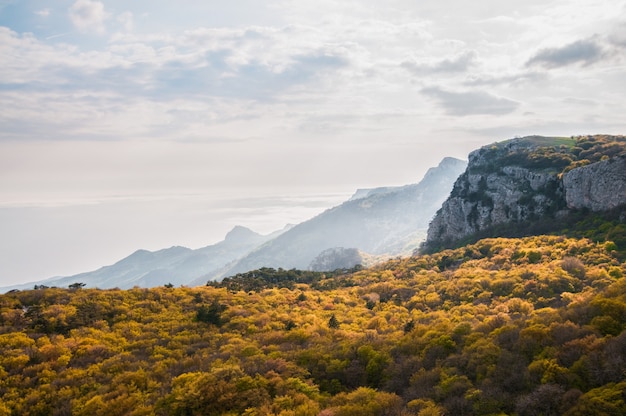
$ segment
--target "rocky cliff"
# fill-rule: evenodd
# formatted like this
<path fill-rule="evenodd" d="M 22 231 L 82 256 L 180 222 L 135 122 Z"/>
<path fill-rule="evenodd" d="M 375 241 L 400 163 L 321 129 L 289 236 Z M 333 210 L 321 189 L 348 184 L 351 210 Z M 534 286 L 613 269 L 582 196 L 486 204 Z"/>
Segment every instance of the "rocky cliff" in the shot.
<path fill-rule="evenodd" d="M 507 224 L 521 225 L 563 217 L 573 210 L 587 209 L 593 211 L 611 210 L 626 204 L 626 139 L 622 136 L 587 136 L 575 138 L 561 138 L 532 136 L 510 140 L 483 147 L 471 153 L 467 169 L 457 180 L 450 196 L 443 204 L 429 226 L 425 248 L 430 249 L 449 246 L 469 236 Z"/>
<path fill-rule="evenodd" d="M 585 208 L 595 211 L 599 211 L 616 208 L 626 202 L 626 157 L 622 156 L 602 160 L 596 163 L 574 169 L 563 175 L 563 184 L 567 207 L 579 209 Z"/>

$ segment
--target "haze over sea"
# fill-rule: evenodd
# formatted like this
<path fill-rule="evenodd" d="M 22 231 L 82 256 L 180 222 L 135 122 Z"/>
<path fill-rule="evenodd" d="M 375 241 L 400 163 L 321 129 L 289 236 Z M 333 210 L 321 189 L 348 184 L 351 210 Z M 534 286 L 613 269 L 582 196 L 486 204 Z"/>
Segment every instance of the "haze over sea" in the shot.
<path fill-rule="evenodd" d="M 5 231 L 14 238 L 3 238 L 0 247 L 6 260 L 0 266 L 1 286 L 88 271 L 113 263 L 139 249 L 157 250 L 175 245 L 198 248 L 219 242 L 236 225 L 243 225 L 263 235 L 306 220 L 347 199 L 350 195 L 345 193 L 319 194 L 261 195 L 252 191 L 246 195 L 210 194 L 199 194 L 124 196 L 78 201 L 51 201 L 45 206 L 5 206 L 0 209 Z M 32 253 L 33 262 L 10 262 L 28 252 Z"/>

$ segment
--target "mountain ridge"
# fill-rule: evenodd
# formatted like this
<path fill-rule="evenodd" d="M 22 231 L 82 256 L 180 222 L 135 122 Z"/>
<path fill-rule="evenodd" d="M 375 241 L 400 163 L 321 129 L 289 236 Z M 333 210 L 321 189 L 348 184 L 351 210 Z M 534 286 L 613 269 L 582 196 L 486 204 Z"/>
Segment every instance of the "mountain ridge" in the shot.
<path fill-rule="evenodd" d="M 234 260 L 257 246 L 279 234 L 282 230 L 266 235 L 261 235 L 243 226 L 235 226 L 226 236 L 223 241 L 194 250 L 186 247 L 178 246 L 151 251 L 140 249 L 111 265 L 101 267 L 93 271 L 81 273 L 69 276 L 60 276 L 27 283 L 0 288 L 2 291 L 31 288 L 34 286 L 65 286 L 77 282 L 85 283 L 89 287 L 112 288 L 117 287 L 122 289 L 136 286 L 145 287 L 157 286 L 166 284 L 185 285 L 197 278 L 215 273 Z"/>
<path fill-rule="evenodd" d="M 438 208 L 448 195 L 455 180 L 465 167 L 467 162 L 453 158 L 445 158 L 435 167 L 431 167 L 419 183 L 395 187 L 384 187 L 358 191 L 348 200 L 338 206 L 329 209 L 309 220 L 295 226 L 275 239 L 267 242 L 240 260 L 220 277 L 236 274 L 263 267 L 308 269 L 314 259 L 323 251 L 334 248 L 356 249 L 374 256 L 387 255 L 410 255 L 423 239 L 428 223 Z"/>
<path fill-rule="evenodd" d="M 261 267 L 308 268 L 325 264 L 337 264 L 348 267 L 355 266 L 349 262 L 359 261 L 368 265 L 385 258 L 380 255 L 410 254 L 424 238 L 428 222 L 449 192 L 455 179 L 465 166 L 466 162 L 451 158 L 444 158 L 438 166 L 429 169 L 420 183 L 395 187 L 385 187 L 361 190 L 362 197 L 347 200 L 343 204 L 328 209 L 314 218 L 265 236 L 259 234 L 245 227 L 236 226 L 226 234 L 224 240 L 216 244 L 193 250 L 185 247 L 176 246 L 155 251 L 139 250 L 111 265 L 99 269 L 70 276 L 56 277 L 28 283 L 0 288 L 2 291 L 31 288 L 35 286 L 66 286 L 78 282 L 85 283 L 89 287 L 112 288 L 150 287 L 168 284 L 177 285 L 203 285 L 208 281 Z M 332 262 L 329 258 L 318 258 L 324 251 L 334 249 Z M 338 228 L 342 231 L 334 233 L 334 239 L 331 233 Z"/>

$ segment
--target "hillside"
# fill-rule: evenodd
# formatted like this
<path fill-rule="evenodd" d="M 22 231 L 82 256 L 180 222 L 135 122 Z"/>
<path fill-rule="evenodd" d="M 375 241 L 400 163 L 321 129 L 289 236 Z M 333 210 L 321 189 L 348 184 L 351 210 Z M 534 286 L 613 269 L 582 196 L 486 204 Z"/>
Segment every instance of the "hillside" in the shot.
<path fill-rule="evenodd" d="M 485 236 L 517 236 L 543 234 L 550 232 L 560 233 L 575 227 L 580 219 L 586 220 L 590 211 L 599 221 L 608 222 L 619 228 L 626 220 L 622 215 L 626 206 L 626 136 L 617 136 L 596 135 L 564 138 L 533 136 L 509 140 L 486 146 L 471 153 L 466 171 L 458 178 L 451 193 L 429 226 L 425 249 L 432 252 L 442 248 L 458 246 Z"/>
<path fill-rule="evenodd" d="M 520 239 L 486 239 L 462 248 L 388 262 L 375 268 L 334 274 L 266 269 L 212 283 L 210 287 L 115 290 L 75 289 L 39 289 L 0 295 L 0 414 L 39 415 L 254 415 L 548 415 L 625 414 L 626 334 L 626 265 L 617 258 L 614 243 L 597 244 L 589 240 L 543 236 Z"/>
<path fill-rule="evenodd" d="M 408 255 L 423 241 L 428 223 L 451 191 L 453 183 L 466 166 L 466 162 L 452 158 L 445 158 L 438 166 L 430 169 L 419 183 L 400 187 L 390 187 L 357 191 L 350 200 L 292 228 L 275 239 L 265 244 L 246 256 L 225 272 L 223 276 L 233 275 L 262 267 L 308 269 L 319 254 L 326 250 L 335 248 L 356 249 L 374 255 Z"/>

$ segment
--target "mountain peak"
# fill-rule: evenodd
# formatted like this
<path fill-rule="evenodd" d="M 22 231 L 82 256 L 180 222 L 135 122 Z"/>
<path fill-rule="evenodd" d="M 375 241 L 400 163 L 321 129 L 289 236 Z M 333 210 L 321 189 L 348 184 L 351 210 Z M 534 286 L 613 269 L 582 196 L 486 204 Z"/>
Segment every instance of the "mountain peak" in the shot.
<path fill-rule="evenodd" d="M 450 172 L 455 178 L 466 168 L 467 162 L 463 160 L 458 159 L 451 157 L 444 157 L 441 161 L 436 167 L 429 168 L 424 177 L 424 180 L 429 180 L 436 176 Z"/>
<path fill-rule="evenodd" d="M 467 163 L 463 160 L 452 157 L 444 157 L 437 167 L 439 168 L 454 167 L 464 165 Z"/>
<path fill-rule="evenodd" d="M 395 186 L 390 187 L 366 188 L 360 188 L 350 197 L 349 201 L 357 200 L 359 199 L 363 199 L 377 195 L 381 195 L 386 194 L 400 190 L 403 187 Z"/>
<path fill-rule="evenodd" d="M 252 238 L 261 236 L 259 234 L 246 227 L 241 226 L 237 225 L 230 231 L 226 235 L 224 241 L 231 242 L 237 242 L 246 241 Z"/>

